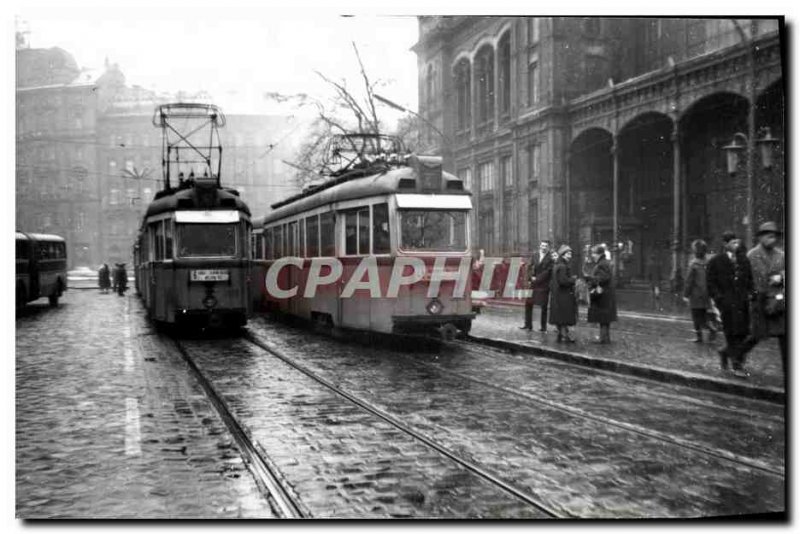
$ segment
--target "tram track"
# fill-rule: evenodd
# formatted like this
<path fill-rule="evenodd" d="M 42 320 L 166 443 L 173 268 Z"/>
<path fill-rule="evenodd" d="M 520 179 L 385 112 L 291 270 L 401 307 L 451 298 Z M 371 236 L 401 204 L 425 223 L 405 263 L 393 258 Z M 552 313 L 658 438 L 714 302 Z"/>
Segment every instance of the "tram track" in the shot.
<path fill-rule="evenodd" d="M 258 485 L 269 501 L 281 519 L 302 519 L 311 517 L 310 511 L 302 505 L 299 499 L 288 486 L 279 471 L 261 449 L 244 426 L 236 418 L 221 395 L 216 390 L 211 382 L 197 365 L 191 355 L 178 339 L 172 337 L 173 344 L 201 386 L 212 405 L 217 412 L 236 443 L 243 458 L 248 465 Z"/>
<path fill-rule="evenodd" d="M 260 339 L 249 331 L 245 331 L 241 338 L 277 358 L 335 394 L 376 417 L 417 441 L 436 451 L 478 477 L 531 506 L 551 518 L 559 518 L 570 517 L 549 506 L 536 496 L 504 480 L 498 475 L 461 456 L 434 439 L 418 431 L 371 403 L 348 392 L 296 360 L 286 355 L 279 349 Z"/>
<path fill-rule="evenodd" d="M 544 406 L 568 415 L 626 431 L 660 442 L 689 451 L 694 454 L 700 454 L 761 472 L 771 476 L 785 478 L 785 471 L 755 459 L 743 456 L 727 450 L 703 444 L 636 424 L 618 420 L 592 413 L 581 408 L 550 400 L 534 394 L 524 393 L 510 387 L 477 378 L 450 370 L 438 364 L 423 361 L 404 354 L 399 356 L 417 365 L 435 369 L 439 372 L 486 387 L 540 406 Z M 315 380 L 327 381 L 329 387 L 341 390 L 306 367 L 285 356 L 278 356 L 283 360 L 306 374 L 310 373 L 316 376 Z M 474 353 L 488 348 L 481 344 L 462 341 L 453 341 L 452 344 Z M 246 336 L 249 341 L 274 354 L 278 350 L 268 346 L 248 331 Z M 395 419 L 378 408 L 374 408 L 379 416 Z M 571 364 L 564 364 L 568 366 L 581 367 Z"/>
<path fill-rule="evenodd" d="M 505 386 L 493 383 L 446 369 L 439 365 L 430 363 L 421 363 L 426 366 L 434 367 L 440 372 L 490 388 L 570 415 L 612 426 L 689 450 L 731 462 L 769 474 L 784 477 L 786 472 L 774 468 L 762 462 L 744 457 L 723 449 L 706 446 L 678 437 L 630 423 L 591 413 L 581 409 L 528 393 L 523 393 Z M 463 347 L 475 351 L 475 347 L 465 342 L 456 342 Z"/>

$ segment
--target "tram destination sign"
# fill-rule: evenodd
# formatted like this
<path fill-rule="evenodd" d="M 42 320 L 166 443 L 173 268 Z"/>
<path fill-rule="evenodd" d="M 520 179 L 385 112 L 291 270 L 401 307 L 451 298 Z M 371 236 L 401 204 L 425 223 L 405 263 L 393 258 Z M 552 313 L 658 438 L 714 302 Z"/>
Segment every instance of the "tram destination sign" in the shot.
<path fill-rule="evenodd" d="M 209 269 L 190 270 L 190 281 L 197 282 L 222 281 L 228 281 L 230 276 L 229 270 Z"/>

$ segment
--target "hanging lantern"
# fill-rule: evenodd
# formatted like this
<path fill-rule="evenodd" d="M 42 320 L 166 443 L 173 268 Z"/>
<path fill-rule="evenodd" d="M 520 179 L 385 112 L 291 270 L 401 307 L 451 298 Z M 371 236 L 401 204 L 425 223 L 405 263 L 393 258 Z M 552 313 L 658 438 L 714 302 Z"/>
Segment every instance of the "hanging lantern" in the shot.
<path fill-rule="evenodd" d="M 736 173 L 738 167 L 740 155 L 747 148 L 747 137 L 741 133 L 735 133 L 733 139 L 730 144 L 722 147 L 726 152 L 727 172 L 732 175 Z"/>
<path fill-rule="evenodd" d="M 770 169 L 773 165 L 773 157 L 775 149 L 781 142 L 781 140 L 772 136 L 771 131 L 769 127 L 763 128 L 764 134 L 761 138 L 756 141 L 759 147 L 762 165 L 764 169 Z"/>

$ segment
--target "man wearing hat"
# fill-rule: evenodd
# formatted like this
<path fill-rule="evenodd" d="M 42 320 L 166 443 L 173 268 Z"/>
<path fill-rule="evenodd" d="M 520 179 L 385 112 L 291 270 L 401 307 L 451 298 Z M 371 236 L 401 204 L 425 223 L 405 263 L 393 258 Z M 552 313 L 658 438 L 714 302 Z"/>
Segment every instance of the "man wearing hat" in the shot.
<path fill-rule="evenodd" d="M 723 234 L 724 249 L 710 260 L 707 267 L 707 283 L 709 295 L 714 301 L 721 313 L 726 342 L 726 346 L 719 351 L 721 368 L 725 371 L 731 361 L 735 377 L 746 378 L 747 374 L 743 368 L 745 351 L 744 344 L 750 333 L 750 300 L 753 293 L 752 272 L 741 241 L 731 231 Z"/>
<path fill-rule="evenodd" d="M 773 221 L 763 223 L 759 228 L 757 235 L 759 244 L 748 252 L 747 256 L 751 264 L 756 293 L 756 297 L 751 309 L 752 323 L 751 336 L 746 340 L 743 349 L 746 353 L 762 339 L 768 337 L 778 337 L 784 369 L 784 373 L 787 354 L 785 320 L 785 294 L 784 290 L 785 268 L 785 258 L 784 251 L 777 246 L 777 238 L 782 233 Z"/>

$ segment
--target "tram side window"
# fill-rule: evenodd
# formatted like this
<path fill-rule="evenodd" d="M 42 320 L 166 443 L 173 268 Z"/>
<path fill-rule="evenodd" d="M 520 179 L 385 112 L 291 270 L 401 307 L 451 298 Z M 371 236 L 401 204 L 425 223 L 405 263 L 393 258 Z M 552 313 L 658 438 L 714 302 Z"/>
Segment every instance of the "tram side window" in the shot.
<path fill-rule="evenodd" d="M 163 221 L 158 222 L 154 223 L 154 228 L 155 260 L 160 261 L 164 259 L 164 236 Z"/>
<path fill-rule="evenodd" d="M 357 238 L 357 233 L 358 229 L 357 224 L 357 212 L 347 212 L 345 215 L 345 255 L 356 255 L 358 251 L 357 246 L 358 243 Z"/>
<path fill-rule="evenodd" d="M 272 228 L 264 229 L 264 259 L 274 259 L 273 235 Z"/>
<path fill-rule="evenodd" d="M 297 256 L 297 222 L 292 222 L 287 225 L 288 245 L 286 253 L 287 256 Z"/>
<path fill-rule="evenodd" d="M 165 259 L 173 259 L 173 226 L 171 221 L 163 221 L 164 226 L 165 244 L 164 255 Z"/>
<path fill-rule="evenodd" d="M 320 238 L 321 256 L 331 257 L 336 255 L 335 246 L 335 216 L 333 212 L 320 214 Z"/>
<path fill-rule="evenodd" d="M 304 221 L 301 219 L 297 222 L 298 234 L 298 255 L 301 257 L 306 257 L 306 234 Z"/>
<path fill-rule="evenodd" d="M 275 235 L 275 258 L 278 259 L 283 257 L 283 234 L 284 234 L 282 225 L 279 225 L 274 228 Z"/>
<path fill-rule="evenodd" d="M 390 241 L 389 220 L 388 205 L 387 203 L 373 205 L 373 212 L 372 224 L 373 234 L 373 254 L 385 254 L 390 252 Z"/>
<path fill-rule="evenodd" d="M 317 215 L 306 218 L 307 255 L 307 257 L 315 257 L 319 256 L 319 227 L 318 218 Z"/>
<path fill-rule="evenodd" d="M 359 210 L 358 215 L 358 253 L 362 255 L 370 255 L 370 208 Z"/>

